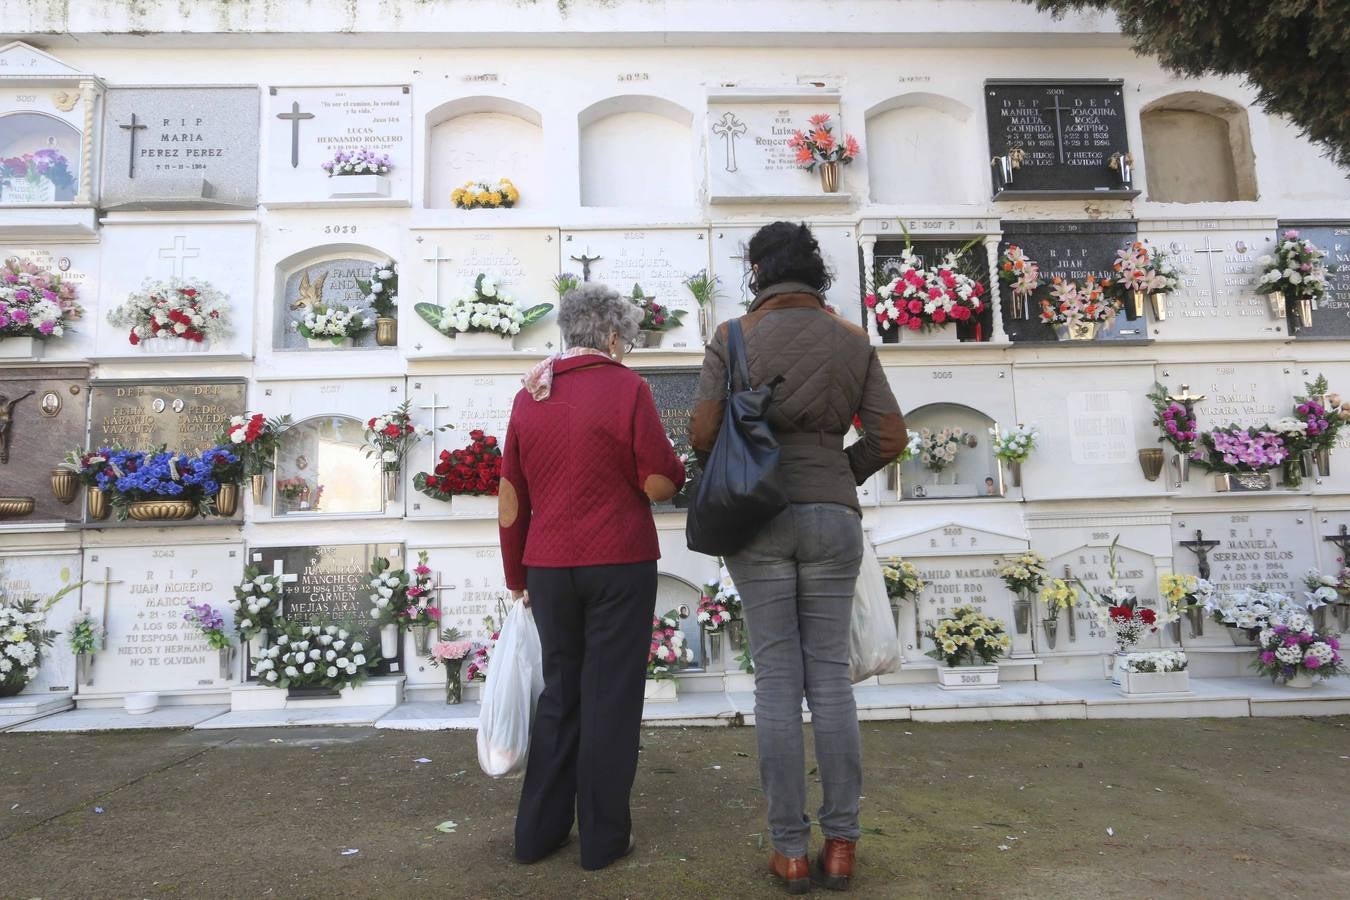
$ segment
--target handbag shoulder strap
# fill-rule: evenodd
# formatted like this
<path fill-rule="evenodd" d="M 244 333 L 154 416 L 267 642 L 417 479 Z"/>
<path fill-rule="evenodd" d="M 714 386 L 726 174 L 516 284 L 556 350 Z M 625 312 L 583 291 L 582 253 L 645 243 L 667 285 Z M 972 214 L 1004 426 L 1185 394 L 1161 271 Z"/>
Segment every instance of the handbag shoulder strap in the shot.
<path fill-rule="evenodd" d="M 736 390 L 735 378 L 739 378 L 742 389 L 749 390 L 751 386 L 746 357 L 743 334 L 740 319 L 734 318 L 728 321 L 728 340 L 727 391 L 729 395 Z"/>

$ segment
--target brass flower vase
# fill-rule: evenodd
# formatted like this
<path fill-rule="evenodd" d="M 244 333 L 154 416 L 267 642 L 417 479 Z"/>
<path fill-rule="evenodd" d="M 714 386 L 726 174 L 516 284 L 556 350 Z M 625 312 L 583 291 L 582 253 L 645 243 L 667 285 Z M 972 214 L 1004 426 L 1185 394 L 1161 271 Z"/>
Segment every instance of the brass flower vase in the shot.
<path fill-rule="evenodd" d="M 1313 321 L 1313 308 L 1311 298 L 1305 297 L 1300 297 L 1297 312 L 1298 323 L 1300 328 L 1311 328 Z"/>
<path fill-rule="evenodd" d="M 824 193 L 837 193 L 839 189 L 839 162 L 825 162 L 820 164 L 819 168 L 822 186 Z"/>
<path fill-rule="evenodd" d="M 1164 464 L 1164 452 L 1162 448 L 1145 448 L 1137 451 L 1138 462 L 1147 481 L 1152 482 L 1156 481 L 1159 477 Z"/>
<path fill-rule="evenodd" d="M 1162 292 L 1154 292 L 1148 295 L 1154 320 L 1160 322 L 1167 320 L 1167 309 L 1166 294 Z"/>
<path fill-rule="evenodd" d="M 1287 314 L 1287 302 L 1283 291 L 1272 291 L 1267 294 L 1270 310 L 1273 318 L 1280 319 L 1286 318 Z"/>
<path fill-rule="evenodd" d="M 58 501 L 63 504 L 68 504 L 73 501 L 78 491 L 79 483 L 77 474 L 69 469 L 57 468 L 50 471 L 50 478 L 53 494 Z"/>
<path fill-rule="evenodd" d="M 249 481 L 253 503 L 260 506 L 264 501 L 266 480 L 264 473 L 254 474 L 249 476 Z"/>
<path fill-rule="evenodd" d="M 396 318 L 390 317 L 377 317 L 375 321 L 375 337 L 377 345 L 383 347 L 393 347 L 398 345 L 398 322 Z"/>
<path fill-rule="evenodd" d="M 178 499 L 157 499 L 131 502 L 128 506 L 128 516 L 135 521 L 179 521 L 193 518 L 197 512 L 197 505 L 195 501 Z"/>
<path fill-rule="evenodd" d="M 1130 313 L 1129 318 L 1135 320 L 1143 317 L 1145 300 L 1146 295 L 1144 291 L 1137 291 L 1130 291 L 1129 298 Z"/>
<path fill-rule="evenodd" d="M 221 517 L 233 517 L 238 509 L 240 493 L 240 486 L 235 483 L 222 483 L 216 496 L 216 514 Z"/>
<path fill-rule="evenodd" d="M 95 487 L 88 487 L 86 493 L 86 507 L 88 520 L 99 521 L 107 519 L 109 512 L 109 504 L 107 495 L 102 489 Z"/>

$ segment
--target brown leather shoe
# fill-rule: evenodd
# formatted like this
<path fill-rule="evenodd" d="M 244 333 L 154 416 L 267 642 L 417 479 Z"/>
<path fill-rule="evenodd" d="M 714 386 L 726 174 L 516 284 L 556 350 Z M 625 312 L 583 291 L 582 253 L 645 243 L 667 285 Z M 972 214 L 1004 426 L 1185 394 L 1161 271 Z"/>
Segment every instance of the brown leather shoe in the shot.
<path fill-rule="evenodd" d="M 848 891 L 855 866 L 855 855 L 856 843 L 838 838 L 828 838 L 817 856 L 817 864 L 820 882 L 829 889 L 839 891 Z"/>
<path fill-rule="evenodd" d="M 808 858 L 804 856 L 793 858 L 788 857 L 775 850 L 770 858 L 770 868 L 773 874 L 784 880 L 789 894 L 805 894 L 809 892 L 810 886 L 810 871 Z"/>

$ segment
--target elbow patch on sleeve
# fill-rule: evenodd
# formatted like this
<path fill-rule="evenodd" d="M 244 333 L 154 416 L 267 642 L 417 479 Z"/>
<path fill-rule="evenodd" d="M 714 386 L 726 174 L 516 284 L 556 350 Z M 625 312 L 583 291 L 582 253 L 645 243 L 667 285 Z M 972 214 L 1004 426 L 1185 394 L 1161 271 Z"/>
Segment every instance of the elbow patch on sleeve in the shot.
<path fill-rule="evenodd" d="M 653 474 L 646 478 L 643 485 L 644 492 L 652 502 L 663 502 L 672 499 L 677 491 L 671 479 L 663 475 Z"/>
<path fill-rule="evenodd" d="M 515 524 L 519 515 L 519 501 L 517 493 L 510 481 L 504 478 L 500 478 L 498 500 L 498 520 L 500 527 L 509 528 Z"/>

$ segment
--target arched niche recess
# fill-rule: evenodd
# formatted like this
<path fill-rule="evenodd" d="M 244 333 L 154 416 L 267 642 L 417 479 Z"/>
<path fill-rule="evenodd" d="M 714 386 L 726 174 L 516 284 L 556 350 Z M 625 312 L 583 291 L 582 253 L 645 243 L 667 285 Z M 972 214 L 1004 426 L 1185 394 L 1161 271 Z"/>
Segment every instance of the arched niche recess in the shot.
<path fill-rule="evenodd" d="M 344 243 L 321 245 L 293 254 L 279 261 L 275 266 L 273 316 L 273 347 L 279 350 L 298 350 L 308 348 L 306 340 L 294 329 L 294 324 L 302 319 L 315 300 L 320 300 L 327 305 L 340 304 L 369 311 L 369 304 L 356 283 L 357 278 L 367 279 L 372 265 L 392 260 L 392 256 L 376 248 L 365 245 Z M 355 340 L 355 347 L 375 347 L 373 329 Z"/>
<path fill-rule="evenodd" d="M 273 515 L 281 517 L 320 515 L 345 515 L 378 514 L 384 510 L 379 469 L 364 452 L 365 423 L 353 416 L 330 414 L 301 419 L 284 430 L 279 438 L 273 475 Z"/>
<path fill-rule="evenodd" d="M 580 203 L 586 207 L 690 206 L 696 202 L 694 163 L 693 115 L 688 109 L 663 98 L 641 95 L 624 95 L 600 101 L 584 109 L 578 116 L 580 163 Z"/>
<path fill-rule="evenodd" d="M 17 176 L 0 179 L 0 203 L 18 203 L 69 202 L 74 200 L 79 190 L 79 180 L 82 163 L 82 135 L 74 126 L 54 116 L 41 112 L 20 110 L 0 115 L 0 159 L 22 159 L 30 154 L 35 157 L 33 177 Z"/>
<path fill-rule="evenodd" d="M 975 202 L 975 187 L 971 182 L 971 173 L 979 171 L 970 156 L 979 139 L 972 131 L 975 120 L 972 108 L 949 97 L 925 92 L 914 92 L 895 97 L 874 106 L 866 112 L 866 142 L 871 200 L 877 203 L 917 203 L 946 204 Z"/>
<path fill-rule="evenodd" d="M 685 638 L 687 644 L 694 652 L 695 657 L 690 667 L 701 667 L 705 665 L 700 630 L 697 620 L 698 603 L 702 593 L 701 588 L 678 576 L 659 572 L 657 582 L 657 596 L 653 616 L 661 616 L 673 610 L 679 613 L 687 613 L 687 617 L 680 619 L 680 629 Z"/>
<path fill-rule="evenodd" d="M 541 205 L 549 184 L 546 174 L 542 121 L 539 111 L 522 103 L 502 97 L 476 96 L 452 100 L 431 110 L 426 117 L 427 148 L 424 157 L 427 161 L 424 195 L 425 206 L 429 208 L 452 208 L 451 191 L 469 181 L 492 183 L 503 177 L 512 181 L 521 193 L 520 206 Z"/>
<path fill-rule="evenodd" d="M 1156 99 L 1140 111 L 1149 201 L 1184 203 L 1240 201 L 1255 201 L 1258 197 L 1254 157 L 1246 108 L 1224 98 L 1201 92 L 1183 92 Z"/>
<path fill-rule="evenodd" d="M 951 403 L 931 403 L 905 413 L 907 429 L 922 436 L 926 432 L 938 436 L 946 430 L 960 431 L 955 443 L 955 457 L 938 471 L 926 464 L 920 455 L 924 442 L 922 437 L 912 443 L 913 457 L 900 466 L 903 499 L 933 499 L 1002 496 L 1001 481 L 998 462 L 994 456 L 989 429 L 995 425 L 994 420 L 981 411 L 964 405 Z"/>

